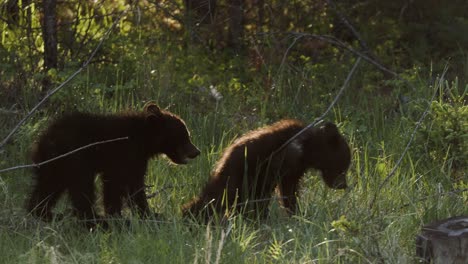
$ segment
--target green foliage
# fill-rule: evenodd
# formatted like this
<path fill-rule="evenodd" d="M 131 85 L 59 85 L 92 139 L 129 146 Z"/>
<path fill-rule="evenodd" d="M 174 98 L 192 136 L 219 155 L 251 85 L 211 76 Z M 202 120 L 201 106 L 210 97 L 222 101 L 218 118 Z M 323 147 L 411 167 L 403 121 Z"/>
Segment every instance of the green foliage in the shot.
<path fill-rule="evenodd" d="M 175 92 L 180 98 L 170 109 L 181 115 L 187 122 L 195 142 L 202 149 L 202 155 L 187 166 L 171 166 L 163 159 L 152 161 L 149 166 L 147 184 L 152 186 L 148 191 L 158 194 L 148 202 L 152 208 L 163 215 L 162 221 L 131 219 L 130 229 L 117 224 L 111 232 L 97 231 L 93 233 L 84 232 L 70 215 L 67 203 L 56 210 L 64 213 L 66 218 L 50 223 L 41 223 L 26 215 L 22 208 L 31 180 L 30 171 L 19 171 L 1 175 L 2 198 L 0 224 L 0 251 L 7 263 L 48 263 L 52 261 L 63 263 L 128 263 L 132 262 L 153 263 L 217 262 L 224 263 L 349 263 L 368 262 L 409 263 L 414 261 L 414 236 L 422 224 L 440 218 L 465 213 L 466 191 L 455 195 L 441 195 L 440 191 L 463 191 L 467 183 L 461 182 L 454 185 L 445 182 L 436 168 L 444 165 L 442 160 L 432 160 L 428 153 L 412 154 L 404 160 L 393 179 L 381 192 L 374 211 L 369 210 L 369 202 L 399 157 L 414 123 L 406 122 L 396 115 L 377 114 L 367 110 L 382 111 L 382 100 L 369 100 L 374 94 L 363 92 L 358 101 L 350 100 L 352 93 L 347 92 L 329 119 L 341 119 L 340 129 L 345 133 L 352 148 L 353 160 L 348 176 L 352 189 L 348 192 L 327 189 L 316 172 L 306 174 L 301 192 L 300 213 L 289 218 L 276 203 L 272 205 L 270 218 L 259 223 L 239 216 L 232 219 L 230 227 L 204 226 L 180 218 L 180 205 L 198 193 L 209 175 L 212 167 L 222 152 L 238 134 L 265 123 L 280 109 L 292 117 L 311 120 L 311 114 L 301 112 L 311 106 L 292 106 L 296 96 L 287 83 L 301 83 L 301 76 L 291 74 L 279 88 L 282 99 L 271 98 L 264 113 L 233 112 L 251 107 L 260 102 L 258 98 L 244 99 L 252 95 L 232 92 L 223 86 L 224 97 L 218 101 L 206 100 L 205 105 L 213 105 L 212 111 L 198 111 L 198 106 L 191 103 L 190 97 L 201 96 L 201 92 L 178 90 L 163 92 L 161 88 L 146 91 L 136 89 L 135 93 L 150 97 L 160 93 L 159 102 L 163 104 L 174 102 Z M 99 87 L 92 84 L 100 76 L 104 79 L 108 69 L 95 69 L 90 71 L 61 94 L 80 92 L 85 99 L 70 96 L 59 100 L 84 110 L 107 111 L 141 107 L 142 101 L 125 99 L 130 96 L 128 89 L 119 95 L 118 89 L 106 91 L 106 86 Z M 31 142 L 40 128 L 46 126 L 49 115 L 66 108 L 63 104 L 59 110 L 48 106 L 18 135 L 14 145 L 2 151 L 2 167 L 28 162 L 26 156 Z M 306 104 L 307 98 L 319 113 L 329 100 L 330 96 L 320 97 L 302 86 L 300 104 Z M 208 84 L 210 70 L 200 66 L 197 72 L 202 76 L 194 86 Z M 152 82 L 159 83 L 171 73 L 162 67 Z M 425 84 L 419 82 L 418 93 L 411 96 L 428 99 L 428 94 L 423 93 Z M 141 65 L 135 76 L 147 74 L 153 67 Z M 257 122 L 238 122 L 247 114 L 256 116 Z M 316 79 L 316 86 L 326 86 L 329 79 L 325 77 Z M 453 102 L 462 100 L 463 96 L 452 91 Z M 93 93 L 100 94 L 97 98 L 91 97 Z M 424 156 L 413 161 L 413 156 Z"/>
<path fill-rule="evenodd" d="M 172 166 L 163 157 L 150 162 L 147 174 L 148 193 L 156 193 L 149 201 L 151 208 L 163 216 L 159 221 L 134 218 L 126 212 L 132 224 L 129 228 L 117 222 L 110 232 L 99 230 L 88 234 L 72 216 L 67 202 L 56 208 L 65 218 L 46 224 L 30 217 L 23 209 L 32 181 L 31 170 L 17 170 L 0 175 L 0 263 L 394 263 L 412 263 L 417 261 L 414 255 L 414 236 L 423 224 L 445 217 L 466 214 L 468 197 L 466 175 L 467 163 L 467 87 L 466 38 L 458 33 L 466 31 L 465 3 L 460 0 L 442 3 L 418 1 L 375 1 L 359 2 L 341 1 L 337 7 L 354 25 L 380 62 L 400 74 L 404 80 L 390 77 L 369 64 L 361 63 L 349 86 L 327 119 L 337 122 L 352 148 L 352 164 L 348 174 L 350 191 L 337 191 L 326 188 L 317 172 L 312 171 L 305 176 L 301 189 L 300 212 L 289 218 L 277 202 L 273 202 L 269 219 L 260 222 L 236 216 L 225 226 L 205 226 L 180 218 L 180 205 L 198 194 L 223 150 L 240 134 L 283 118 L 297 118 L 310 122 L 322 113 L 335 96 L 356 58 L 336 47 L 307 38 L 296 39 L 297 35 L 277 32 L 293 31 L 315 34 L 333 34 L 358 51 L 361 47 L 324 1 L 270 1 L 263 10 L 257 1 L 247 1 L 245 28 L 245 47 L 240 50 L 226 48 L 224 39 L 229 19 L 210 25 L 199 25 L 191 32 L 184 30 L 182 1 L 139 1 L 107 39 L 90 65 L 34 114 L 0 153 L 0 168 L 30 163 L 29 154 L 32 143 L 52 119 L 66 111 L 116 112 L 140 108 L 147 100 L 155 100 L 161 106 L 180 115 L 187 123 L 195 144 L 201 148 L 202 155 L 187 166 Z M 46 79 L 54 85 L 61 83 L 81 66 L 119 13 L 127 7 L 126 1 L 88 2 L 74 1 L 60 2 L 58 16 L 61 23 L 58 29 L 60 67 L 44 72 L 42 68 L 43 44 L 40 27 L 40 10 L 37 1 L 31 1 L 20 12 L 16 21 L 8 14 L 0 18 L 0 135 L 2 139 L 45 94 L 43 83 Z M 399 159 L 420 116 L 429 103 L 431 108 L 407 154 L 391 179 L 380 189 L 382 183 Z M 439 98 L 433 102 L 427 102 L 433 93 L 429 86 L 449 55 L 451 59 L 446 81 L 439 88 Z M 226 7 L 220 4 L 220 14 L 228 14 Z M 370 204 L 377 192 L 379 197 L 371 209 Z M 101 211 L 102 196 L 98 195 L 98 207 Z M 262 22 L 257 14 L 266 10 Z"/>
<path fill-rule="evenodd" d="M 444 168 L 448 168 L 447 173 L 454 172 L 454 178 L 460 180 L 465 174 L 468 167 L 468 107 L 465 100 L 468 94 L 468 85 L 462 91 L 459 86 L 457 80 L 450 84 L 447 81 L 441 85 L 439 92 L 439 100 L 431 102 L 431 110 L 428 118 L 422 127 L 420 132 L 422 137 L 421 142 L 433 161 L 443 161 Z"/>

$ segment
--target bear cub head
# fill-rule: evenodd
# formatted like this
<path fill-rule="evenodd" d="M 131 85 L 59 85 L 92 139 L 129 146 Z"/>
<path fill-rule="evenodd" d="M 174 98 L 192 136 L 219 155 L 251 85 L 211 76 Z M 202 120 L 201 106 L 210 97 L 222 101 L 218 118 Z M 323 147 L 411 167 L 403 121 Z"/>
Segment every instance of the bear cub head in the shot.
<path fill-rule="evenodd" d="M 149 149 L 156 149 L 161 153 L 165 154 L 170 160 L 176 164 L 187 164 L 189 160 L 195 158 L 200 154 L 200 150 L 190 141 L 190 134 L 183 120 L 177 116 L 167 111 L 161 110 L 155 103 L 149 102 L 144 107 L 144 112 L 146 116 L 147 132 L 149 134 L 148 138 L 155 138 L 154 142 L 150 142 L 147 144 L 154 144 Z"/>
<path fill-rule="evenodd" d="M 324 181 L 328 187 L 335 189 L 343 189 L 347 188 L 346 177 L 346 173 L 351 161 L 351 154 L 350 149 L 344 137 L 340 134 L 338 129 L 334 123 L 329 122 L 325 122 L 318 126 L 307 130 L 299 137 L 291 143 L 291 145 L 300 147 L 303 154 L 304 162 L 310 167 L 319 170 Z"/>

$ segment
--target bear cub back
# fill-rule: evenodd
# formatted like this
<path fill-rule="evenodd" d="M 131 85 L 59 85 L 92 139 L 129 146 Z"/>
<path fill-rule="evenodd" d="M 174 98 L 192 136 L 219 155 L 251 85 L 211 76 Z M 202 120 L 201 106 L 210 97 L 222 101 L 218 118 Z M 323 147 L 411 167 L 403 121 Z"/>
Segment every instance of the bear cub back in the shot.
<path fill-rule="evenodd" d="M 217 163 L 208 181 L 200 195 L 182 207 L 183 214 L 199 217 L 207 221 L 214 216 L 223 217 L 226 211 L 237 211 L 252 212 L 259 217 L 265 217 L 268 212 L 268 207 L 273 191 L 277 188 L 284 207 L 292 214 L 296 211 L 300 179 L 308 169 L 320 170 L 322 178 L 328 187 L 336 189 L 343 189 L 347 187 L 346 180 L 346 172 L 349 166 L 351 157 L 349 146 L 334 124 L 330 122 L 325 122 L 320 125 L 306 130 L 279 152 L 275 153 L 284 143 L 300 131 L 305 128 L 305 124 L 297 120 L 283 120 L 273 124 L 247 133 L 242 136 L 226 149 Z"/>

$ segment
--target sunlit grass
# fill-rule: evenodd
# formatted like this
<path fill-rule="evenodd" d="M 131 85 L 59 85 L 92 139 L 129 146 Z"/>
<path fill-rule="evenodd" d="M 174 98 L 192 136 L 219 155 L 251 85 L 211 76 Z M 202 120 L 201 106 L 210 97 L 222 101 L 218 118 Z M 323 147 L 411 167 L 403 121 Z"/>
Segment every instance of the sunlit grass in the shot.
<path fill-rule="evenodd" d="M 414 261 L 414 238 L 421 225 L 438 218 L 467 213 L 465 195 L 442 195 L 454 188 L 445 161 L 436 164 L 423 152 L 412 147 L 396 170 L 396 174 L 381 190 L 380 186 L 397 162 L 414 127 L 414 123 L 420 113 L 414 109 L 414 116 L 399 112 L 391 100 L 358 90 L 362 88 L 357 79 L 345 93 L 328 119 L 338 123 L 352 149 L 353 159 L 348 175 L 350 190 L 336 191 L 327 188 L 316 171 L 308 172 L 302 184 L 300 210 L 294 217 L 288 217 L 278 204 L 273 202 L 269 219 L 260 222 L 237 215 L 226 226 L 202 226 L 190 220 L 180 218 L 180 206 L 198 194 L 224 148 L 231 144 L 235 137 L 251 129 L 288 117 L 311 121 L 323 111 L 335 94 L 321 94 L 331 87 L 339 87 L 347 71 L 332 77 L 326 76 L 312 88 L 301 84 L 305 82 L 304 74 L 282 75 L 275 88 L 264 92 L 269 94 L 261 98 L 254 92 L 264 89 L 261 82 L 250 82 L 252 92 L 237 90 L 235 81 L 218 84 L 224 99 L 216 101 L 204 90 L 188 84 L 195 75 L 216 75 L 197 82 L 207 86 L 212 80 L 234 79 L 228 72 L 217 77 L 212 65 L 197 68 L 185 59 L 163 61 L 161 57 L 152 58 L 162 64 L 161 66 L 146 58 L 134 72 L 135 75 L 125 76 L 125 71 L 113 68 L 113 78 L 98 70 L 88 71 L 75 88 L 66 88 L 51 103 L 69 111 L 74 104 L 78 110 L 117 112 L 125 109 L 141 107 L 145 100 L 153 100 L 184 118 L 195 142 L 203 154 L 186 166 L 176 166 L 161 158 L 150 163 L 147 175 L 148 193 L 155 194 L 149 201 L 151 208 L 162 215 L 160 219 L 142 220 L 127 214 L 131 222 L 130 228 L 117 221 L 110 231 L 86 232 L 69 213 L 68 203 L 62 203 L 57 211 L 63 211 L 66 217 L 51 223 L 34 220 L 22 209 L 32 181 L 31 170 L 18 170 L 0 175 L 0 263 L 410 263 Z M 42 109 L 16 136 L 13 142 L 0 153 L 1 168 L 30 162 L 28 155 L 32 142 L 51 117 L 60 114 L 62 108 Z M 419 87 L 411 95 L 415 98 L 410 104 L 429 98 L 432 92 L 424 83 L 414 83 Z M 0 128 L 0 136 L 9 132 L 7 126 Z M 176 75 L 180 72 L 187 71 L 179 80 Z M 159 47 L 168 53 L 169 48 Z"/>

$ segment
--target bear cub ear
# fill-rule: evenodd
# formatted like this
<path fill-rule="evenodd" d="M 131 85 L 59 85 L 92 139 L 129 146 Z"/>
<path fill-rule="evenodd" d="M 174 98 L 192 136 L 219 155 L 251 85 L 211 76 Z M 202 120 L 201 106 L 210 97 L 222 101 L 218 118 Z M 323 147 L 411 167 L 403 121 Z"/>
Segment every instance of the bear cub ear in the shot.
<path fill-rule="evenodd" d="M 152 115 L 158 117 L 162 114 L 161 110 L 158 105 L 151 101 L 148 101 L 144 106 L 144 112 L 146 112 L 150 116 Z"/>
<path fill-rule="evenodd" d="M 328 144 L 335 146 L 339 143 L 339 140 L 340 136 L 339 131 L 336 125 L 333 123 L 327 121 L 319 127 L 319 131 L 320 130 L 322 135 Z"/>

